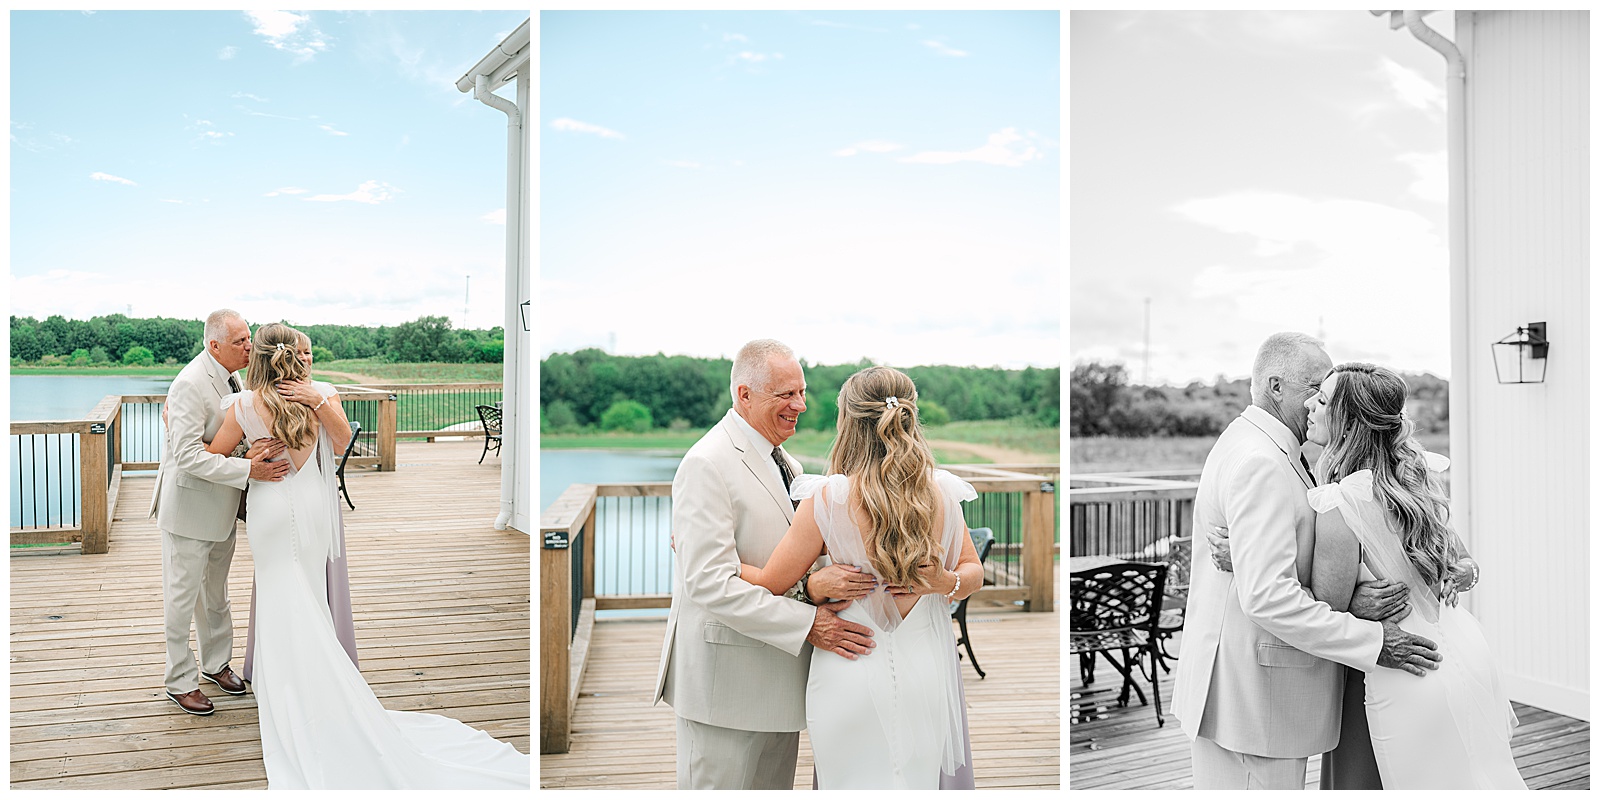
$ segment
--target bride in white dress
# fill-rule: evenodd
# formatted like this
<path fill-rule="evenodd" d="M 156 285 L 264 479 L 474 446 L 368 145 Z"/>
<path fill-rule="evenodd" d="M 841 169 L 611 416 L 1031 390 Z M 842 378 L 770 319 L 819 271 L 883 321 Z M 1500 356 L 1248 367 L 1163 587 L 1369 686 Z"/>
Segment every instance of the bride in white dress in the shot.
<path fill-rule="evenodd" d="M 326 563 L 338 554 L 336 485 L 332 442 L 305 406 L 284 400 L 275 388 L 280 381 L 309 379 L 308 371 L 296 356 L 297 331 L 277 323 L 261 326 L 255 337 L 246 379 L 247 391 L 224 398 L 227 417 L 208 450 L 230 453 L 237 441 L 274 437 L 284 442 L 291 469 L 282 482 L 250 482 L 247 498 L 248 537 L 255 570 L 256 640 L 252 688 L 256 697 L 265 767 L 270 789 L 364 788 L 383 789 L 530 789 L 531 757 L 456 720 L 435 714 L 388 711 L 381 705 L 337 639 L 326 595 Z"/>
<path fill-rule="evenodd" d="M 1448 458 L 1424 452 L 1412 437 L 1412 425 L 1404 415 L 1405 381 L 1390 370 L 1356 362 L 1336 367 L 1306 404 L 1310 412 L 1308 438 L 1327 447 L 1316 466 L 1318 485 L 1307 494 L 1310 504 L 1318 513 L 1314 566 L 1317 595 L 1338 607 L 1358 580 L 1398 580 L 1408 587 L 1411 612 L 1397 623 L 1402 630 L 1435 642 L 1443 658 L 1437 670 L 1420 677 L 1396 669 L 1379 669 L 1365 675 L 1365 710 L 1383 789 L 1526 789 L 1510 753 L 1510 737 L 1516 722 L 1490 648 L 1475 617 L 1455 605 L 1457 592 L 1469 589 L 1478 580 L 1478 569 L 1448 524 L 1448 501 L 1437 474 L 1448 466 Z M 1327 597 L 1328 586 L 1343 597 Z"/>
<path fill-rule="evenodd" d="M 743 564 L 740 577 L 779 595 L 795 584 L 821 553 L 873 575 L 879 587 L 841 612 L 841 618 L 871 627 L 875 650 L 853 661 L 826 651 L 812 651 L 807 690 L 807 721 L 820 789 L 852 788 L 938 789 L 941 773 L 952 774 L 966 762 L 966 731 L 949 604 L 980 590 L 984 576 L 958 504 L 977 497 L 970 484 L 935 466 L 917 419 L 915 386 L 905 374 L 887 367 L 872 367 L 850 376 L 839 393 L 837 435 L 829 457 L 829 476 L 798 476 L 790 492 L 799 503 L 790 528 L 763 569 Z"/>

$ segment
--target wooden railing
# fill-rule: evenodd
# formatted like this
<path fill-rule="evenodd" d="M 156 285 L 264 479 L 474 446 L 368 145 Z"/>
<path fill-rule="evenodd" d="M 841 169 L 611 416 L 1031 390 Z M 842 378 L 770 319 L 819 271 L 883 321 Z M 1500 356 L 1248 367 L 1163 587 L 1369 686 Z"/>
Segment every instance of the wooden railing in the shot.
<path fill-rule="evenodd" d="M 1072 474 L 1069 495 L 1068 551 L 1071 556 L 1102 555 L 1133 559 L 1165 553 L 1165 541 L 1192 535 L 1193 503 L 1200 473 L 1196 470 L 1080 475 Z"/>
<path fill-rule="evenodd" d="M 586 663 L 586 654 L 596 611 L 671 607 L 671 552 L 665 543 L 670 534 L 670 482 L 664 482 L 572 484 L 541 516 L 540 616 L 540 753 L 567 753 L 569 746 L 571 716 Z M 946 468 L 970 482 L 982 496 L 1019 495 L 1015 531 L 997 530 L 997 546 L 986 565 L 986 586 L 979 592 L 985 600 L 1021 602 L 1027 611 L 1054 611 L 1058 516 L 1055 488 L 1059 465 L 959 465 Z M 596 592 L 596 571 L 603 575 L 625 557 L 631 571 L 635 558 L 645 564 L 654 564 L 654 581 L 612 580 L 611 592 Z M 631 522 L 615 539 L 628 545 L 601 548 L 603 529 L 611 528 L 625 512 Z M 649 537 L 648 547 L 634 546 Z"/>
<path fill-rule="evenodd" d="M 339 386 L 342 396 L 348 387 L 387 392 L 398 398 L 398 422 L 407 429 L 396 431 L 397 438 L 423 438 L 432 443 L 437 437 L 480 437 L 485 435 L 476 406 L 494 404 L 503 400 L 503 382 L 463 382 L 431 384 L 371 383 L 353 387 Z"/>
<path fill-rule="evenodd" d="M 76 468 L 74 484 L 57 486 L 59 504 L 66 506 L 66 491 L 73 490 L 76 514 L 71 523 L 11 526 L 10 544 L 59 544 L 62 548 L 30 548 L 26 550 L 60 552 L 75 544 L 83 555 L 107 553 L 111 517 L 124 471 L 148 471 L 158 469 L 160 463 L 145 456 L 156 454 L 157 460 L 165 426 L 159 422 L 166 395 L 107 395 L 82 420 L 10 422 L 10 434 L 17 442 L 15 449 L 20 453 L 26 441 L 31 454 L 33 436 L 76 436 Z M 350 417 L 366 416 L 373 424 L 363 425 L 358 452 L 351 455 L 348 465 L 377 467 L 380 472 L 395 470 L 396 396 L 389 392 L 353 386 L 340 386 L 340 396 Z M 124 419 L 137 419 L 136 430 L 145 436 L 130 442 Z M 24 473 L 37 470 L 37 465 L 24 465 L 19 461 L 14 482 L 25 481 Z M 125 459 L 124 452 L 136 457 Z"/>

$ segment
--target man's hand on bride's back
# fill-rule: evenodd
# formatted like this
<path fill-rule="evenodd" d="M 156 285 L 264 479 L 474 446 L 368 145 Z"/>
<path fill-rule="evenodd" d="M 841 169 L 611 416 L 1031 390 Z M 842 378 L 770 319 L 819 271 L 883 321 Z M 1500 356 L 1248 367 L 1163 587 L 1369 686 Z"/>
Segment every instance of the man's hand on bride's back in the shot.
<path fill-rule="evenodd" d="M 838 617 L 837 612 L 842 611 L 850 605 L 852 601 L 847 600 L 818 606 L 811 629 L 805 639 L 817 648 L 828 651 L 851 660 L 870 653 L 874 646 L 870 628 Z"/>
<path fill-rule="evenodd" d="M 859 568 L 842 564 L 831 564 L 810 575 L 806 580 L 806 589 L 810 597 L 816 600 L 830 599 L 835 600 L 855 600 L 865 597 L 877 587 L 875 576 L 862 572 Z"/>
<path fill-rule="evenodd" d="M 1400 629 L 1395 622 L 1385 620 L 1382 624 L 1383 630 L 1383 645 L 1376 665 L 1385 668 L 1400 669 L 1417 676 L 1424 676 L 1428 670 L 1435 670 L 1442 659 L 1435 643 L 1428 639 L 1410 634 Z"/>
<path fill-rule="evenodd" d="M 1407 588 L 1403 582 L 1388 580 L 1379 580 L 1358 583 L 1352 596 L 1348 612 L 1357 618 L 1373 621 L 1393 620 L 1397 622 L 1409 614 L 1410 610 Z"/>

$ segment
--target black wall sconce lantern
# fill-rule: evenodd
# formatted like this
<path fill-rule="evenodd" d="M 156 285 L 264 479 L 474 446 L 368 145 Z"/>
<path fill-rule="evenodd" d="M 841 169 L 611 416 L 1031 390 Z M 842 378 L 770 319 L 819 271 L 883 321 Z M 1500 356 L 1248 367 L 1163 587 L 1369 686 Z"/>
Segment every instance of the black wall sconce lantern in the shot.
<path fill-rule="evenodd" d="M 1533 322 L 1524 327 L 1518 327 L 1514 333 L 1493 344 L 1492 349 L 1497 379 L 1500 384 L 1544 383 L 1548 350 L 1547 327 L 1545 322 Z"/>
<path fill-rule="evenodd" d="M 531 300 L 525 301 L 519 305 L 519 309 L 523 331 L 528 332 L 530 331 L 528 316 Z"/>

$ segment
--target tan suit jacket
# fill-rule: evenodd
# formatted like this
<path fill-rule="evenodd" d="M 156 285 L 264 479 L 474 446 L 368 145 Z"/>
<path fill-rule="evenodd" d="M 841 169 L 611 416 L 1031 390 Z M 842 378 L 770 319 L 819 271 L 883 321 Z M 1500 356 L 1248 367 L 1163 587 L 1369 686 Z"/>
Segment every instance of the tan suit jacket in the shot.
<path fill-rule="evenodd" d="M 1339 738 L 1342 679 L 1338 663 L 1367 672 L 1375 669 L 1382 642 L 1382 624 L 1358 619 L 1314 599 L 1310 591 L 1315 516 L 1305 497 L 1314 482 L 1301 466 L 1299 444 L 1291 432 L 1267 412 L 1252 405 L 1226 429 L 1206 459 L 1195 501 L 1191 582 L 1172 708 L 1189 738 L 1204 737 L 1231 751 L 1273 758 L 1301 758 L 1333 749 Z M 1215 526 L 1228 527 L 1234 572 L 1221 572 L 1213 564 L 1203 537 Z"/>
<path fill-rule="evenodd" d="M 740 563 L 763 566 L 784 535 L 793 517 L 793 505 L 771 467 L 771 451 L 755 449 L 730 412 L 689 450 L 679 466 L 672 487 L 672 531 L 676 546 L 673 593 L 654 699 L 672 704 L 677 716 L 700 723 L 747 731 L 790 732 L 805 729 L 805 693 L 811 646 L 805 642 L 816 612 L 812 607 L 739 580 Z M 795 475 L 801 474 L 800 464 L 789 459 Z"/>
<path fill-rule="evenodd" d="M 204 350 L 172 381 L 167 400 L 168 421 L 164 449 L 148 514 L 157 518 L 160 529 L 174 535 L 206 541 L 222 541 L 232 534 L 241 494 L 249 479 L 251 461 L 206 452 L 205 446 L 214 438 L 225 416 L 220 403 L 231 391 L 226 370 Z"/>

